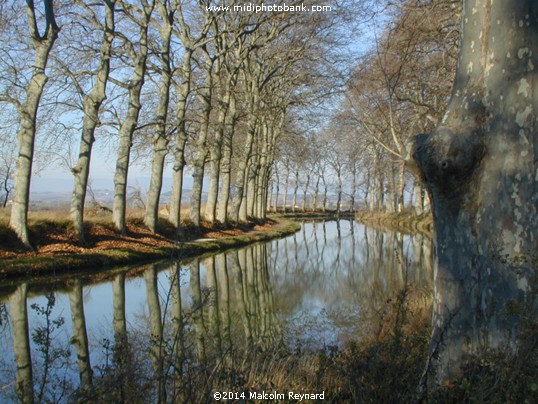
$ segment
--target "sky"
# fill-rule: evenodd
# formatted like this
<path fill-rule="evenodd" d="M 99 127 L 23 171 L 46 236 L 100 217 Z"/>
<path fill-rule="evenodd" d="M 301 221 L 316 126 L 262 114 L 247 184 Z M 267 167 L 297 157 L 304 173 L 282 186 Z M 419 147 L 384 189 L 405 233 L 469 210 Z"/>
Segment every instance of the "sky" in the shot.
<path fill-rule="evenodd" d="M 73 176 L 66 167 L 51 166 L 41 171 L 32 177 L 31 184 L 31 193 L 62 192 L 72 193 L 73 185 Z M 113 190 L 114 186 L 113 182 L 114 170 L 113 164 L 102 159 L 96 156 L 92 161 L 90 173 L 90 178 L 92 189 L 104 189 Z M 128 180 L 128 186 L 141 188 L 139 189 L 145 193 L 149 186 L 150 178 L 150 168 L 134 164 L 129 171 Z M 172 182 L 171 173 L 168 166 L 168 173 L 166 167 L 163 182 L 163 193 L 171 190 Z M 184 189 L 190 189 L 192 184 L 192 178 L 189 172 L 184 173 Z"/>
<path fill-rule="evenodd" d="M 73 177 L 68 168 L 57 164 L 52 164 L 31 177 L 31 193 L 58 192 L 72 193 Z M 101 145 L 96 144 L 92 157 L 92 161 L 90 171 L 90 178 L 92 189 L 113 189 L 113 179 L 115 168 L 115 156 L 107 150 L 99 150 Z M 359 37 L 359 40 L 353 41 L 348 45 L 351 54 L 358 55 L 364 54 L 367 49 L 371 47 L 375 40 L 372 29 L 375 25 L 384 22 L 382 13 L 371 20 L 363 23 L 366 27 Z M 144 165 L 135 163 L 131 165 L 128 178 L 128 186 L 139 187 L 144 193 L 149 186 L 150 176 L 150 168 L 147 163 Z M 163 192 L 170 191 L 172 182 L 170 167 L 166 167 L 163 180 Z M 192 179 L 191 175 L 188 171 L 184 176 L 184 185 L 185 189 L 189 189 L 192 183 Z M 74 147 L 78 147 L 76 143 Z"/>

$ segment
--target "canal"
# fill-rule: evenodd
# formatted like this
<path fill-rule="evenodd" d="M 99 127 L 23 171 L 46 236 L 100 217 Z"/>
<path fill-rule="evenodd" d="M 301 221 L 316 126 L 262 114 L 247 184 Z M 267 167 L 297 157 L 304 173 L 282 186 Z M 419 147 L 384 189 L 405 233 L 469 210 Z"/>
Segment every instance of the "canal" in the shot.
<path fill-rule="evenodd" d="M 418 234 L 412 236 L 369 228 L 352 220 L 304 222 L 300 231 L 286 238 L 196 259 L 161 262 L 140 267 L 118 268 L 87 275 L 24 281 L 0 285 L 0 402 L 74 402 L 78 401 L 153 402 L 211 401 L 213 391 L 251 385 L 258 369 L 277 364 L 303 352 L 336 352 L 352 341 L 361 341 L 380 331 L 383 314 L 402 290 L 412 291 L 415 306 L 430 311 L 432 284 L 432 240 Z M 270 388 L 270 382 L 259 380 L 259 388 Z"/>

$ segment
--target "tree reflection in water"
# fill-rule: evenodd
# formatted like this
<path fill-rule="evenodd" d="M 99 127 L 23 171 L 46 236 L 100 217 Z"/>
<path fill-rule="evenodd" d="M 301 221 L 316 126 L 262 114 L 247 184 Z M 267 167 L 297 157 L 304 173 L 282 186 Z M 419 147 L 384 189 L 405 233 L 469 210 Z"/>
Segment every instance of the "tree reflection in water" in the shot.
<path fill-rule="evenodd" d="M 301 232 L 287 238 L 221 254 L 179 262 L 157 263 L 141 268 L 105 272 L 98 283 L 80 278 L 59 282 L 52 292 L 58 297 L 53 316 L 66 319 L 63 332 L 56 332 L 56 338 L 66 338 L 73 346 L 71 354 L 53 357 L 55 373 L 49 376 L 49 383 L 62 388 L 55 401 L 103 400 L 121 402 L 166 402 L 211 401 L 210 393 L 216 389 L 247 387 L 271 388 L 278 377 L 277 367 L 292 366 L 290 353 L 341 346 L 350 339 L 363 338 L 377 331 L 376 315 L 386 309 L 388 300 L 410 284 L 426 302 L 431 290 L 431 249 L 429 240 L 418 235 L 412 237 L 369 229 L 351 221 L 305 223 Z M 32 300 L 41 301 L 52 287 L 45 285 L 23 283 L 17 286 L 0 287 L 1 298 L 8 307 L 8 324 L 1 328 L 2 352 L 0 401 L 32 402 L 37 395 L 38 376 L 31 371 L 37 364 L 35 335 L 39 319 L 36 313 L 27 311 L 29 292 Z M 71 383 L 58 383 L 68 373 Z M 52 399 L 42 394 L 39 401 Z"/>

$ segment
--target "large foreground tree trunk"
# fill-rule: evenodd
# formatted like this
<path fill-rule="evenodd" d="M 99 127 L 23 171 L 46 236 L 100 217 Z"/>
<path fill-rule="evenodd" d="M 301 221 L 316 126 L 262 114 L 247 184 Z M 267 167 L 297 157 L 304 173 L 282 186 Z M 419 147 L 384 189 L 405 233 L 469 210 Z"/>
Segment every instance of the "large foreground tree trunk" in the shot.
<path fill-rule="evenodd" d="M 463 35 L 454 90 L 447 112 L 440 125 L 432 134 L 417 136 L 412 149 L 412 157 L 430 192 L 436 233 L 435 237 L 436 251 L 432 354 L 437 360 L 433 368 L 439 382 L 457 376 L 465 355 L 486 348 L 514 347 L 518 320 L 508 308 L 526 301 L 534 268 L 538 226 L 537 206 L 538 202 L 537 171 L 538 137 L 536 133 L 538 94 L 535 70 L 538 66 L 538 7 L 534 0 L 469 0 L 464 3 Z"/>

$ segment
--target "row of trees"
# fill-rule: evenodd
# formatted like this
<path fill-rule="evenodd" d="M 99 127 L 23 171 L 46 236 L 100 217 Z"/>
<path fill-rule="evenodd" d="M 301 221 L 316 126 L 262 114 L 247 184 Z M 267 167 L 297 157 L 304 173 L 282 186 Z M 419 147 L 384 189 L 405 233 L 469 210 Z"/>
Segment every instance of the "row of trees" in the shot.
<path fill-rule="evenodd" d="M 372 36 L 374 43 L 359 60 L 347 84 L 343 100 L 329 119 L 329 123 L 308 133 L 296 135 L 280 143 L 278 158 L 273 175 L 273 194 L 272 207 L 287 205 L 291 208 L 326 209 L 328 198 L 335 201 L 334 208 L 353 208 L 359 200 L 362 207 L 374 210 L 400 211 L 405 205 L 412 206 L 419 212 L 429 209 L 429 199 L 420 181 L 404 170 L 405 144 L 416 134 L 432 131 L 446 107 L 453 83 L 460 30 L 458 25 L 462 6 L 459 1 L 428 2 L 412 0 L 403 0 L 384 7 L 384 22 L 373 23 Z"/>
<path fill-rule="evenodd" d="M 176 229 L 180 225 L 183 182 L 186 166 L 191 167 L 193 182 L 189 209 L 191 222 L 198 227 L 203 216 L 211 223 L 246 220 L 247 216 L 264 217 L 268 198 L 267 190 L 278 141 L 291 125 L 294 112 L 320 97 L 320 90 L 339 77 L 329 73 L 328 61 L 337 54 L 339 43 L 334 37 L 352 9 L 335 3 L 331 12 L 232 12 L 239 2 L 160 0 L 105 0 L 97 2 L 47 0 L 39 7 L 30 0 L 24 5 L 2 1 L 2 34 L 6 39 L 1 59 L 0 100 L 6 111 L 16 112 L 18 117 L 18 154 L 10 224 L 25 245 L 31 245 L 27 229 L 29 194 L 35 151 L 47 147 L 55 156 L 68 164 L 74 177 L 71 207 L 71 218 L 79 240 L 84 242 L 84 210 L 92 155 L 96 139 L 103 139 L 115 153 L 113 223 L 120 232 L 126 232 L 127 179 L 133 156 L 146 156 L 151 162 L 151 181 L 147 196 L 145 223 L 152 231 L 156 230 L 163 175 L 167 162 L 171 162 L 173 181 L 169 220 Z M 201 200 L 204 177 L 209 179 L 207 204 L 203 212 Z M 78 131 L 79 146 L 66 147 Z M 228 6 L 230 10 L 218 9 L 214 6 Z M 7 130 L 1 137 L 10 137 Z"/>
<path fill-rule="evenodd" d="M 354 209 L 358 202 L 371 209 L 402 210 L 406 200 L 420 212 L 428 208 L 428 199 L 421 185 L 403 171 L 404 146 L 410 135 L 430 131 L 446 106 L 455 65 L 460 7 L 459 1 L 427 2 L 403 0 L 383 8 L 384 23 L 373 23 L 374 46 L 370 46 L 348 76 L 340 105 L 324 116 L 319 110 L 343 84 L 346 74 L 339 70 L 344 42 L 342 30 L 351 14 L 357 16 L 369 6 L 340 7 L 325 13 L 259 13 L 215 11 L 214 5 L 226 5 L 232 9 L 236 2 L 189 2 L 174 0 L 135 1 L 118 0 L 93 3 L 46 1 L 41 11 L 31 2 L 27 3 L 28 19 L 23 6 L 4 2 L 2 27 L 9 45 L 3 52 L 0 100 L 8 113 L 14 108 L 20 121 L 4 125 L 2 141 L 13 145 L 9 129 L 18 126 L 19 153 L 15 193 L 7 180 L 15 172 L 12 155 L 2 152 L 3 204 L 13 195 L 11 225 L 25 244 L 30 246 L 26 223 L 35 148 L 50 152 L 70 167 L 74 177 L 70 215 L 79 240 L 84 241 L 83 223 L 92 154 L 96 140 L 106 145 L 115 159 L 113 220 L 118 231 L 126 232 L 127 182 L 130 164 L 135 157 L 151 162 L 151 179 L 145 206 L 145 224 L 154 232 L 157 226 L 163 177 L 169 167 L 173 181 L 168 220 L 179 228 L 184 175 L 189 168 L 193 181 L 188 218 L 197 226 L 204 217 L 209 223 L 246 220 L 248 216 L 264 218 L 267 208 Z M 208 182 L 206 207 L 202 209 L 203 180 Z M 18 62 L 32 54 L 35 60 L 25 66 Z M 14 25 L 18 35 L 7 35 Z M 78 146 L 71 140 L 78 136 Z"/>

